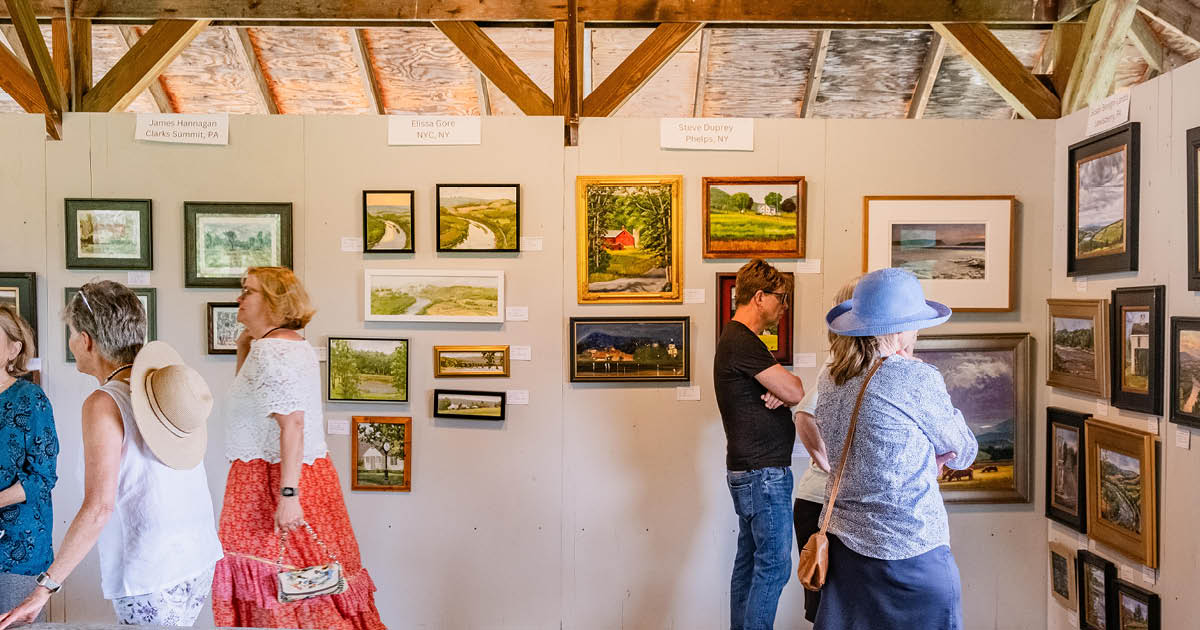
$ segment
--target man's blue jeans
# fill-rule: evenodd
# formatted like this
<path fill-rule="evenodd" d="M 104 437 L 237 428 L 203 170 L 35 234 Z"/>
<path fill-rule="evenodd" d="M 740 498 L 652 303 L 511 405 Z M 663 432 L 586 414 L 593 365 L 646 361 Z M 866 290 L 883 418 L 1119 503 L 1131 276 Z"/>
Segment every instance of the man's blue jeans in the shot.
<path fill-rule="evenodd" d="M 738 546 L 731 581 L 731 630 L 770 630 L 773 626 L 781 590 L 791 577 L 792 511 L 793 476 L 790 467 L 770 467 L 746 471 L 727 471 L 727 480 L 739 522 Z"/>

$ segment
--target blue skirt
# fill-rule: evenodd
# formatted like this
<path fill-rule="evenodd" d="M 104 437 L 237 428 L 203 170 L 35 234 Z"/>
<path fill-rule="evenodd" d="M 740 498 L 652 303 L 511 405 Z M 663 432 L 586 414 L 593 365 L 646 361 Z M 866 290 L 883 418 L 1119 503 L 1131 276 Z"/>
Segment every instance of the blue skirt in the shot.
<path fill-rule="evenodd" d="M 962 630 L 960 575 L 949 546 L 941 546 L 917 556 L 901 560 L 881 560 L 861 555 L 848 548 L 835 535 L 829 535 L 829 570 L 825 584 L 821 590 L 821 599 L 814 630 L 890 630 L 903 629 L 940 630 Z"/>

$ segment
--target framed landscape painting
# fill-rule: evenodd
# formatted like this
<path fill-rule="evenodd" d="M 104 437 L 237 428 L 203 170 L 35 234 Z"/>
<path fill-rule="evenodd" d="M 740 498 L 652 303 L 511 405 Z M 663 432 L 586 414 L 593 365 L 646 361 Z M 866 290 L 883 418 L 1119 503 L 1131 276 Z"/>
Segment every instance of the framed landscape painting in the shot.
<path fill-rule="evenodd" d="M 31 327 L 35 342 L 38 346 L 40 355 L 40 342 L 37 331 L 38 320 L 37 315 L 37 285 L 35 272 L 0 272 L 0 304 L 7 304 L 15 308 L 20 315 Z"/>
<path fill-rule="evenodd" d="M 412 437 L 412 417 L 394 417 L 352 416 L 352 459 L 354 465 L 351 483 L 352 491 L 385 491 L 402 492 L 411 491 L 412 468 L 411 463 Z"/>
<path fill-rule="evenodd" d="M 1187 130 L 1186 139 L 1186 174 L 1187 182 L 1186 203 L 1188 238 L 1188 291 L 1200 291 L 1200 127 Z"/>
<path fill-rule="evenodd" d="M 1084 450 L 1084 427 L 1089 415 L 1055 407 L 1047 407 L 1046 458 L 1046 516 L 1084 534 L 1087 530 L 1086 460 Z"/>
<path fill-rule="evenodd" d="M 155 288 L 134 288 L 129 288 L 138 298 L 142 305 L 147 317 L 147 335 L 146 342 L 157 340 L 157 293 Z M 64 305 L 69 305 L 79 291 L 77 286 L 64 289 Z M 73 364 L 76 360 L 67 343 L 63 341 L 66 348 L 66 361 Z M 70 326 L 65 326 L 64 340 L 69 340 L 70 336 Z"/>
<path fill-rule="evenodd" d="M 505 419 L 506 392 L 434 389 L 434 409 L 433 416 L 438 418 L 501 421 Z"/>
<path fill-rule="evenodd" d="M 1048 365 L 1046 385 L 1072 390 L 1105 398 L 1109 397 L 1109 340 L 1108 331 L 1109 305 L 1107 300 L 1048 299 L 1048 330 L 1051 343 L 1047 343 Z"/>
<path fill-rule="evenodd" d="M 212 355 L 237 353 L 237 341 L 245 327 L 237 320 L 238 302 L 207 302 L 208 354 Z"/>
<path fill-rule="evenodd" d="M 1111 546 L 1134 560 L 1151 568 L 1157 568 L 1157 508 L 1155 435 L 1092 418 L 1086 424 L 1087 492 L 1088 536 Z"/>
<path fill-rule="evenodd" d="M 1073 611 L 1078 608 L 1076 579 L 1077 575 L 1075 551 L 1060 543 L 1049 542 L 1049 561 L 1051 593 L 1058 602 L 1068 610 Z"/>
<path fill-rule="evenodd" d="M 793 320 L 795 294 L 794 290 L 787 295 L 787 310 L 779 322 L 769 327 L 758 336 L 779 363 L 786 366 L 793 365 Z M 716 338 L 719 340 L 726 326 L 736 311 L 736 273 L 717 273 L 717 319 Z M 791 286 L 795 286 L 793 272 L 781 272 L 791 280 Z"/>
<path fill-rule="evenodd" d="M 152 201 L 147 199 L 87 199 L 65 198 L 66 264 L 67 269 L 113 269 L 152 270 Z"/>
<path fill-rule="evenodd" d="M 570 361 L 570 382 L 677 382 L 690 380 L 690 316 L 675 317 L 573 317 L 569 319 Z"/>
<path fill-rule="evenodd" d="M 1112 291 L 1110 314 L 1111 390 L 1111 402 L 1115 407 L 1157 415 L 1162 415 L 1165 285 L 1119 288 Z"/>
<path fill-rule="evenodd" d="M 682 301 L 682 175 L 665 176 L 579 176 L 576 181 L 577 277 L 579 302 L 637 303 L 654 302 L 677 303 Z"/>
<path fill-rule="evenodd" d="M 247 203 L 185 202 L 185 287 L 240 288 L 240 280 L 250 266 L 277 266 L 292 267 L 292 203 Z"/>
<path fill-rule="evenodd" d="M 1159 595 L 1118 578 L 1115 582 L 1114 595 L 1117 613 L 1117 630 L 1161 630 L 1161 615 L 1160 600 Z"/>
<path fill-rule="evenodd" d="M 508 345 L 481 346 L 467 346 L 444 345 L 433 347 L 434 377 L 508 377 L 510 373 L 510 357 Z"/>
<path fill-rule="evenodd" d="M 1171 317 L 1171 377 L 1169 390 L 1170 406 L 1170 421 L 1194 428 L 1200 428 L 1200 408 L 1197 404 L 1200 397 L 1200 318 L 1192 317 Z"/>
<path fill-rule="evenodd" d="M 1113 563 L 1094 553 L 1081 548 L 1077 553 L 1077 581 L 1079 592 L 1079 620 L 1081 630 L 1110 630 L 1110 621 L 1115 615 L 1115 594 L 1116 568 Z"/>
<path fill-rule="evenodd" d="M 378 338 L 332 337 L 328 338 L 328 400 L 332 402 L 409 402 L 409 340 L 401 338 L 392 339 Z"/>
<path fill-rule="evenodd" d="M 1032 500 L 1032 408 L 1031 382 L 1032 368 L 1031 341 L 1029 333 L 1001 333 L 997 334 L 923 335 L 917 339 L 915 357 L 940 369 L 953 405 L 961 411 L 968 426 L 978 441 L 979 452 L 972 467 L 963 471 L 945 470 L 939 480 L 944 501 L 950 503 L 1025 503 Z"/>
<path fill-rule="evenodd" d="M 485 184 L 463 185 L 438 184 L 436 188 L 438 252 L 466 251 L 471 252 L 520 252 L 520 186 L 516 184 Z"/>
<path fill-rule="evenodd" d="M 364 274 L 364 309 L 366 321 L 449 322 L 504 322 L 504 271 L 367 269 Z"/>
<path fill-rule="evenodd" d="M 1067 275 L 1072 276 L 1137 270 L 1138 258 L 1139 157 L 1140 127 L 1138 122 L 1131 122 L 1069 146 L 1068 153 Z"/>
<path fill-rule="evenodd" d="M 864 196 L 864 273 L 891 266 L 906 269 L 918 277 L 928 299 L 943 303 L 958 311 L 1010 311 L 1013 307 L 1013 278 L 1015 271 L 1014 241 L 1016 232 L 1016 198 L 1011 196 Z"/>
<path fill-rule="evenodd" d="M 803 258 L 805 254 L 806 194 L 805 177 L 737 177 L 729 178 L 703 177 L 703 213 L 704 258 Z"/>
<path fill-rule="evenodd" d="M 414 240 L 414 213 L 413 204 L 414 190 L 381 191 L 380 190 L 363 191 L 363 209 L 364 253 L 415 253 Z"/>

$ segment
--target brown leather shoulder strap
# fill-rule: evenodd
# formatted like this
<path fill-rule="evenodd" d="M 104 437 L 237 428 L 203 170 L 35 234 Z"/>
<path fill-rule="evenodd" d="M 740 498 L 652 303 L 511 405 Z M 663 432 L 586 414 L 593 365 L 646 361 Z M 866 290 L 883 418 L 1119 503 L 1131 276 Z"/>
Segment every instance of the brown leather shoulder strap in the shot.
<path fill-rule="evenodd" d="M 842 451 L 841 458 L 829 499 L 825 508 L 825 512 L 820 529 L 820 534 L 824 537 L 830 523 L 834 505 L 840 488 L 840 484 L 846 465 L 849 453 L 856 431 L 856 425 L 866 390 L 875 373 L 887 358 L 885 357 L 879 359 L 871 368 L 865 378 L 857 398 L 852 414 L 847 435 Z"/>

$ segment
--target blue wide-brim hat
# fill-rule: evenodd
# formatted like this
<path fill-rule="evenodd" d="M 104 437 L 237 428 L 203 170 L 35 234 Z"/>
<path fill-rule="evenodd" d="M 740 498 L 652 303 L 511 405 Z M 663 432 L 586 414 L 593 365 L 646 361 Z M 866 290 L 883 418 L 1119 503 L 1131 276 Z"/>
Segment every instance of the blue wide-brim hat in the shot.
<path fill-rule="evenodd" d="M 948 320 L 952 313 L 951 309 L 943 304 L 925 299 L 924 293 L 919 281 L 911 272 L 897 268 L 886 268 L 869 273 L 862 277 L 855 289 L 852 298 L 832 308 L 825 316 L 829 330 L 838 335 L 857 337 L 883 335 L 936 326 Z"/>

